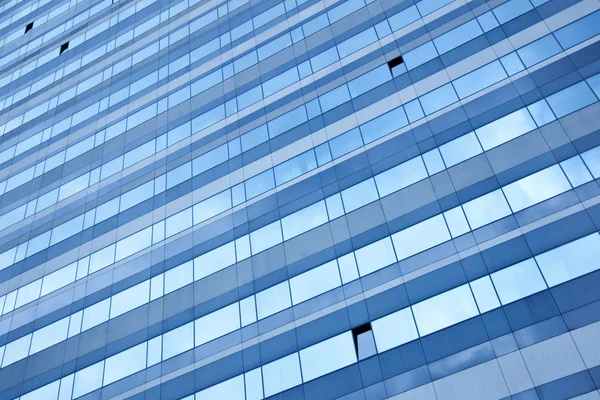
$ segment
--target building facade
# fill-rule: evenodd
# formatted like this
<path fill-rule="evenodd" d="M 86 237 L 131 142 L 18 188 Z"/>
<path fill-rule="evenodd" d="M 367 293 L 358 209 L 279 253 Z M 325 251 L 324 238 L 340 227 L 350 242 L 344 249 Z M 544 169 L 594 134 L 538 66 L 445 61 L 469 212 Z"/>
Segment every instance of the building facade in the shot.
<path fill-rule="evenodd" d="M 370 400 L 600 399 L 600 0 L 2 0 L 0 10 L 0 400 L 141 399 L 321 399 Z"/>

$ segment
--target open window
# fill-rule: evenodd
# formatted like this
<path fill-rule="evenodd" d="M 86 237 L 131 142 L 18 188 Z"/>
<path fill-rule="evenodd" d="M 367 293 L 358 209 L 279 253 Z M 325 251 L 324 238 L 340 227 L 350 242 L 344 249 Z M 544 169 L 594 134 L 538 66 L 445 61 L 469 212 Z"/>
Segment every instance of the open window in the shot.
<path fill-rule="evenodd" d="M 33 24 L 35 23 L 31 22 L 30 23 L 26 25 L 25 32 L 26 33 L 30 31 L 33 27 Z"/>
<path fill-rule="evenodd" d="M 365 359 L 372 356 L 376 354 L 377 352 L 372 329 L 370 323 L 367 323 L 352 329 L 355 349 L 358 359 L 359 360 Z"/>
<path fill-rule="evenodd" d="M 60 48 L 60 52 L 59 55 L 61 54 L 68 49 L 69 45 L 69 42 L 65 42 L 67 43 L 62 44 Z"/>
<path fill-rule="evenodd" d="M 387 63 L 390 70 L 394 69 L 393 68 L 398 66 L 404 63 L 402 55 L 397 57 L 391 60 Z"/>

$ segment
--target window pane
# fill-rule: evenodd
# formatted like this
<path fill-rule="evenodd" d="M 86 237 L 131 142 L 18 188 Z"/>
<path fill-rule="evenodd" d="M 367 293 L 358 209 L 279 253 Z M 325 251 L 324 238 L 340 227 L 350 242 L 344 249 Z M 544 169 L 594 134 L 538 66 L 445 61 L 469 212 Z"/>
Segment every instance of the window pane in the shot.
<path fill-rule="evenodd" d="M 327 212 L 325 204 L 325 201 L 321 201 L 312 205 L 302 209 L 287 216 L 281 219 L 281 223 L 283 231 L 284 240 L 287 240 L 310 230 L 318 226 L 328 222 Z"/>
<path fill-rule="evenodd" d="M 491 278 L 493 282 L 501 302 L 504 305 L 523 298 L 545 289 L 546 285 L 536 264 L 533 259 L 529 259 L 522 262 L 491 274 Z"/>
<path fill-rule="evenodd" d="M 535 123 L 526 109 L 521 109 L 477 129 L 476 133 L 484 150 L 486 151 L 499 145 L 507 142 L 536 128 Z"/>
<path fill-rule="evenodd" d="M 354 344 L 351 330 L 342 334 L 304 349 L 299 352 L 302 369 L 302 373 L 303 381 L 306 382 L 347 366 L 357 362 Z"/>
<path fill-rule="evenodd" d="M 262 367 L 263 375 L 265 397 L 271 396 L 302 383 L 298 353 L 293 353 L 293 354 L 267 364 Z"/>
<path fill-rule="evenodd" d="M 114 318 L 138 307 L 149 302 L 150 281 L 147 280 L 113 296 L 111 301 L 110 318 Z"/>
<path fill-rule="evenodd" d="M 141 371 L 146 367 L 146 355 L 147 343 L 145 342 L 106 359 L 104 380 L 103 383 L 104 386 L 108 385 L 134 373 Z"/>
<path fill-rule="evenodd" d="M 104 369 L 104 360 L 75 373 L 75 376 L 73 392 L 73 398 L 79 397 L 83 395 L 91 392 L 101 387 Z"/>
<path fill-rule="evenodd" d="M 513 211 L 517 212 L 559 194 L 571 189 L 571 187 L 567 179 L 561 169 L 558 165 L 554 165 L 510 184 L 504 187 L 503 190 Z"/>
<path fill-rule="evenodd" d="M 511 211 L 501 189 L 495 191 L 463 204 L 463 208 L 472 229 L 476 229 L 480 227 L 488 224 L 511 214 Z"/>
<path fill-rule="evenodd" d="M 295 305 L 340 286 L 341 282 L 336 260 L 334 260 L 290 279 L 290 284 L 293 304 Z"/>
<path fill-rule="evenodd" d="M 472 132 L 446 143 L 439 148 L 446 165 L 449 168 L 474 156 L 482 153 L 483 151 L 479 142 L 474 132 Z"/>
<path fill-rule="evenodd" d="M 376 200 L 379 198 L 374 179 L 368 179 L 341 192 L 342 197 L 345 210 L 348 213 Z"/>
<path fill-rule="evenodd" d="M 244 379 L 242 374 L 233 378 L 203 390 L 196 393 L 195 400 L 212 400 L 219 399 L 244 400 L 245 398 Z"/>
<path fill-rule="evenodd" d="M 194 346 L 194 326 L 193 321 L 180 327 L 163 334 L 163 355 L 162 359 L 165 360 L 174 356 L 180 354 L 193 348 Z"/>
<path fill-rule="evenodd" d="M 230 242 L 194 259 L 194 279 L 198 280 L 210 275 L 227 267 L 234 264 L 236 261 L 235 247 L 234 242 Z"/>
<path fill-rule="evenodd" d="M 283 242 L 281 229 L 279 220 L 262 228 L 250 233 L 251 244 L 252 248 L 252 254 L 256 254 L 279 243 Z"/>
<path fill-rule="evenodd" d="M 284 281 L 284 282 L 264 290 L 256 294 L 256 302 L 258 314 L 258 318 L 261 319 L 267 317 L 287 308 L 291 307 L 291 302 L 288 281 Z"/>
<path fill-rule="evenodd" d="M 404 259 L 425 250 L 451 239 L 444 219 L 441 214 L 436 216 L 396 233 L 392 237 L 398 260 Z"/>
<path fill-rule="evenodd" d="M 416 327 L 410 307 L 409 307 L 381 318 L 372 322 L 372 327 L 377 347 L 379 353 L 383 352 L 411 341 L 418 338 Z"/>
<path fill-rule="evenodd" d="M 468 285 L 463 285 L 416 304 L 412 306 L 416 322 L 421 336 L 424 336 L 458 323 L 478 315 L 478 310 Z"/>
<path fill-rule="evenodd" d="M 396 262 L 396 258 L 394 254 L 394 250 L 390 238 L 387 237 L 355 251 L 356 260 L 358 265 L 360 276 L 364 276 L 381 269 Z"/>
<path fill-rule="evenodd" d="M 202 317 L 195 321 L 195 346 L 199 346 L 226 334 L 234 331 L 240 328 L 240 321 L 239 306 L 237 302 L 230 305 Z"/>
<path fill-rule="evenodd" d="M 375 179 L 380 196 L 382 197 L 406 187 L 427 177 L 427 173 L 425 166 L 421 157 L 416 157 L 375 176 Z"/>

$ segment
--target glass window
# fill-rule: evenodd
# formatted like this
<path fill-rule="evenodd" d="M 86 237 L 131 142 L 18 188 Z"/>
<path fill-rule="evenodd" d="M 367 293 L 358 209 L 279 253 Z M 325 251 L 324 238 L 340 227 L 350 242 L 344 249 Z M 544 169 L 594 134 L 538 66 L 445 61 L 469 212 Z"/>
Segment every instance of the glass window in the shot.
<path fill-rule="evenodd" d="M 519 55 L 526 67 L 530 67 L 562 51 L 561 47 L 552 34 L 550 34 L 517 50 L 518 55 Z"/>
<path fill-rule="evenodd" d="M 444 5 L 448 4 L 453 0 L 423 0 L 419 2 L 418 1 L 417 6 L 422 16 L 424 16 L 444 6 Z"/>
<path fill-rule="evenodd" d="M 144 184 L 121 195 L 120 206 L 120 212 L 124 211 L 152 197 L 154 189 L 154 183 L 152 180 Z"/>
<path fill-rule="evenodd" d="M 245 187 L 246 191 L 247 199 L 250 199 L 259 195 L 275 187 L 274 175 L 272 169 L 270 169 L 245 181 Z"/>
<path fill-rule="evenodd" d="M 262 125 L 250 131 L 241 136 L 242 151 L 246 151 L 262 143 L 267 141 L 269 139 L 268 134 L 267 127 L 266 125 Z"/>
<path fill-rule="evenodd" d="M 424 44 L 404 54 L 403 57 L 404 62 L 409 70 L 417 67 L 437 57 L 438 54 L 434 45 L 433 42 L 429 41 Z"/>
<path fill-rule="evenodd" d="M 241 400 L 245 400 L 245 396 L 244 379 L 243 375 L 240 375 L 200 391 L 195 394 L 195 400 L 207 400 L 222 399 Z"/>
<path fill-rule="evenodd" d="M 507 77 L 507 74 L 499 61 L 495 61 L 454 80 L 453 84 L 460 99 L 463 99 L 481 90 L 498 82 Z"/>
<path fill-rule="evenodd" d="M 327 222 L 328 222 L 327 212 L 325 204 L 325 201 L 321 201 L 310 206 L 304 208 L 281 219 L 281 223 L 282 227 L 284 240 L 288 240 Z"/>
<path fill-rule="evenodd" d="M 29 354 L 34 354 L 67 339 L 70 316 L 62 319 L 42 328 L 35 331 L 33 333 Z"/>
<path fill-rule="evenodd" d="M 352 98 L 355 98 L 380 85 L 388 81 L 392 78 L 389 68 L 386 63 L 383 65 L 368 72 L 347 83 Z"/>
<path fill-rule="evenodd" d="M 443 213 L 445 219 L 451 234 L 453 238 L 457 237 L 465 233 L 471 231 L 461 206 L 458 206 Z"/>
<path fill-rule="evenodd" d="M 421 95 L 420 101 L 424 111 L 427 116 L 459 100 L 454 89 L 451 83 L 449 83 L 422 96 Z"/>
<path fill-rule="evenodd" d="M 600 178 L 600 147 L 596 147 L 585 152 L 581 154 L 581 156 L 595 179 Z"/>
<path fill-rule="evenodd" d="M 343 58 L 357 51 L 378 40 L 376 32 L 374 28 L 370 28 L 352 37 L 337 45 L 337 47 L 340 57 Z"/>
<path fill-rule="evenodd" d="M 598 98 L 600 98 L 600 74 L 597 74 L 587 79 L 587 81 L 590 86 Z"/>
<path fill-rule="evenodd" d="M 380 353 L 409 342 L 419 337 L 410 307 L 408 307 L 376 320 L 371 323 L 378 351 Z"/>
<path fill-rule="evenodd" d="M 339 193 L 337 193 L 325 199 L 326 203 L 329 220 L 332 220 L 344 214 L 344 211 L 341 196 Z"/>
<path fill-rule="evenodd" d="M 264 290 L 256 294 L 256 302 L 258 314 L 258 319 L 262 319 L 267 317 L 287 308 L 291 307 L 291 301 L 288 280 Z"/>
<path fill-rule="evenodd" d="M 398 260 L 401 260 L 440 244 L 451 239 L 445 220 L 442 215 L 438 215 L 396 233 L 392 237 Z"/>
<path fill-rule="evenodd" d="M 313 72 L 316 72 L 332 64 L 340 59 L 336 46 L 331 48 L 313 57 L 309 61 Z"/>
<path fill-rule="evenodd" d="M 334 160 L 362 146 L 363 144 L 361 135 L 359 129 L 355 128 L 341 135 L 334 138 L 329 141 L 329 145 L 331 149 L 331 154 Z"/>
<path fill-rule="evenodd" d="M 302 369 L 303 382 L 307 382 L 357 362 L 352 333 L 353 332 L 349 331 L 304 349 L 299 352 Z"/>
<path fill-rule="evenodd" d="M 597 101 L 596 97 L 585 81 L 583 81 L 576 84 L 547 97 L 547 101 L 557 117 L 560 118 L 589 105 Z"/>
<path fill-rule="evenodd" d="M 493 282 L 501 302 L 504 305 L 526 297 L 542 290 L 546 289 L 546 285 L 534 259 L 529 259 L 491 274 L 491 278 Z"/>
<path fill-rule="evenodd" d="M 341 286 L 341 282 L 336 260 L 329 262 L 290 279 L 290 284 L 292 299 L 292 303 L 295 305 L 324 293 L 337 287 Z"/>
<path fill-rule="evenodd" d="M 192 211 L 192 206 L 178 213 L 166 218 L 166 229 L 165 231 L 166 237 L 172 236 L 182 231 L 191 227 L 193 222 Z"/>
<path fill-rule="evenodd" d="M 148 341 L 147 367 L 158 364 L 161 360 L 162 352 L 162 340 L 161 335 L 153 338 Z"/>
<path fill-rule="evenodd" d="M 500 307 L 500 303 L 497 297 L 496 293 L 489 276 L 485 276 L 481 278 L 474 281 L 470 282 L 470 286 L 477 303 L 480 313 L 484 313 L 493 309 Z"/>
<path fill-rule="evenodd" d="M 60 379 L 53 382 L 40 388 L 28 393 L 21 396 L 18 400 L 36 400 L 57 399 L 58 393 L 59 395 Z M 2 353 L 0 348 L 0 358 Z"/>
<path fill-rule="evenodd" d="M 345 84 L 341 86 L 324 94 L 319 97 L 319 102 L 323 113 L 324 113 L 350 100 L 351 98 L 348 88 Z"/>
<path fill-rule="evenodd" d="M 396 31 L 404 27 L 417 20 L 421 17 L 418 11 L 416 6 L 413 5 L 399 12 L 388 18 L 388 21 L 393 31 Z M 431 1 L 427 0 L 425 1 Z"/>
<path fill-rule="evenodd" d="M 510 0 L 492 10 L 501 25 L 519 16 L 534 8 L 528 0 Z"/>
<path fill-rule="evenodd" d="M 425 166 L 421 157 L 416 157 L 407 161 L 379 174 L 374 177 L 380 197 L 383 197 L 413 184 L 427 177 L 427 173 Z"/>
<path fill-rule="evenodd" d="M 262 369 L 259 367 L 244 374 L 245 382 L 246 396 L 246 400 L 262 400 L 264 397 L 263 392 L 263 388 Z"/>
<path fill-rule="evenodd" d="M 463 285 L 423 301 L 412 306 L 415 319 L 421 336 L 425 336 L 478 315 L 478 310 L 468 285 Z"/>
<path fill-rule="evenodd" d="M 262 367 L 265 398 L 293 387 L 302 383 L 298 353 L 294 353 L 290 355 L 267 364 Z"/>
<path fill-rule="evenodd" d="M 443 54 L 473 39 L 478 36 L 484 34 L 476 19 L 472 20 L 451 30 L 437 37 L 433 41 L 440 55 Z"/>
<path fill-rule="evenodd" d="M 163 351 L 163 355 L 162 359 L 165 360 L 189 350 L 194 347 L 194 323 L 191 322 L 163 334 L 163 341 L 162 345 Z"/>
<path fill-rule="evenodd" d="M 118 293 L 112 296 L 110 311 L 110 318 L 114 318 L 138 307 L 149 302 L 150 281 L 147 280 L 126 290 Z"/>
<path fill-rule="evenodd" d="M 501 144 L 505 143 L 530 131 L 537 127 L 527 110 L 523 108 L 479 128 L 475 131 L 479 139 L 484 150 L 487 151 Z"/>
<path fill-rule="evenodd" d="M 327 12 L 327 15 L 331 24 L 332 24 L 364 6 L 365 4 L 363 0 L 348 0 L 333 8 Z"/>
<path fill-rule="evenodd" d="M 101 387 L 102 383 L 104 368 L 104 360 L 76 372 L 75 374 L 73 390 L 73 398 L 76 398 L 93 391 Z"/>
<path fill-rule="evenodd" d="M 587 236 L 556 248 L 535 257 L 548 285 L 552 287 L 596 270 L 600 267 L 597 260 L 600 260 L 600 236 L 597 232 Z"/>
<path fill-rule="evenodd" d="M 521 179 L 506 186 L 502 189 L 513 211 L 517 212 L 571 189 L 571 187 L 560 166 L 555 165 Z"/>
<path fill-rule="evenodd" d="M 317 166 L 314 151 L 310 150 L 274 167 L 274 172 L 276 185 L 280 185 L 287 182 L 316 168 Z"/>
<path fill-rule="evenodd" d="M 600 11 L 596 11 L 554 32 L 554 34 L 564 49 L 567 49 L 588 39 L 600 33 Z"/>
<path fill-rule="evenodd" d="M 231 208 L 231 195 L 230 190 L 226 190 L 203 201 L 193 206 L 193 224 L 198 224 L 223 212 Z"/>
<path fill-rule="evenodd" d="M 396 262 L 396 258 L 394 254 L 394 251 L 390 237 L 385 238 L 359 249 L 355 251 L 355 254 L 360 276 L 363 276 L 381 269 Z"/>
<path fill-rule="evenodd" d="M 237 302 L 232 304 L 195 320 L 195 346 L 200 346 L 224 335 L 232 332 L 240 328 L 240 319 L 239 306 Z"/>
<path fill-rule="evenodd" d="M 298 69 L 295 67 L 286 71 L 263 83 L 262 85 L 264 96 L 265 98 L 273 94 L 299 80 Z"/>
<path fill-rule="evenodd" d="M 81 331 L 84 331 L 100 324 L 108 320 L 109 319 L 110 297 L 100 302 L 88 307 L 84 309 L 83 321 Z"/>
<path fill-rule="evenodd" d="M 172 292 L 193 282 L 193 263 L 190 259 L 190 261 L 169 270 L 165 271 L 164 276 L 164 293 L 165 295 Z"/>
<path fill-rule="evenodd" d="M 236 261 L 235 247 L 234 242 L 230 242 L 194 259 L 194 275 L 196 281 L 234 264 Z"/>
<path fill-rule="evenodd" d="M 150 246 L 152 242 L 152 228 L 151 226 L 147 228 L 121 240 L 117 242 L 116 246 L 115 257 L 115 261 L 119 261 L 137 252 Z"/>
<path fill-rule="evenodd" d="M 544 99 L 539 101 L 528 106 L 527 108 L 533 117 L 538 127 L 540 127 L 546 124 L 555 120 L 556 119 L 546 100 Z"/>
<path fill-rule="evenodd" d="M 257 318 L 256 311 L 256 307 L 255 296 L 253 295 L 241 300 L 240 302 L 241 326 L 246 326 L 252 323 L 256 322 Z"/>
<path fill-rule="evenodd" d="M 440 151 L 447 166 L 449 168 L 474 156 L 482 153 L 483 151 L 477 137 L 473 131 L 467 134 L 457 138 L 439 147 Z"/>
<path fill-rule="evenodd" d="M 4 357 L 2 363 L 3 368 L 27 357 L 29 353 L 29 350 L 32 337 L 32 333 L 22 337 L 9 343 L 5 346 Z"/>
<path fill-rule="evenodd" d="M 304 105 L 286 113 L 268 122 L 268 129 L 270 137 L 273 138 L 307 121 L 308 119 Z"/>
<path fill-rule="evenodd" d="M 250 237 L 252 252 L 252 254 L 256 254 L 273 246 L 282 242 L 283 241 L 280 222 L 279 220 L 264 227 L 250 233 Z"/>
<path fill-rule="evenodd" d="M 20 307 L 26 304 L 39 298 L 42 283 L 42 279 L 39 279 L 26 285 L 18 289 L 17 300 L 16 298 L 15 309 Z"/>
<path fill-rule="evenodd" d="M 105 386 L 117 381 L 127 376 L 145 369 L 146 365 L 146 359 L 147 343 L 145 342 L 106 359 L 103 385 Z"/>
<path fill-rule="evenodd" d="M 114 261 L 115 244 L 113 244 L 92 254 L 90 258 L 89 275 L 113 263 Z"/>
<path fill-rule="evenodd" d="M 374 179 L 371 178 L 342 191 L 341 194 L 346 212 L 348 213 L 376 200 L 379 198 L 377 192 Z"/>
<path fill-rule="evenodd" d="M 497 190 L 463 204 L 463 208 L 472 230 L 483 226 L 500 219 L 512 213 L 507 202 L 503 194 L 502 190 Z"/>
<path fill-rule="evenodd" d="M 338 264 L 342 281 L 345 284 L 359 278 L 359 274 L 354 253 L 350 253 L 338 258 Z"/>

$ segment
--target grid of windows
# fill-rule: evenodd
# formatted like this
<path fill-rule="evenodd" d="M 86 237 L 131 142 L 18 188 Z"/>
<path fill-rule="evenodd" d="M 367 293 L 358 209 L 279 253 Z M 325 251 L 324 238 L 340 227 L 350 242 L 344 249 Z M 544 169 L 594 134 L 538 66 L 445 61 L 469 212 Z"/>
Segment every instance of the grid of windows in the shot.
<path fill-rule="evenodd" d="M 496 399 L 597 398 L 600 387 L 600 145 L 600 2 L 584 0 L 332 0 L 207 0 L 60 1 L 4 0 L 0 5 L 0 400 L 131 398 L 191 399 Z"/>

